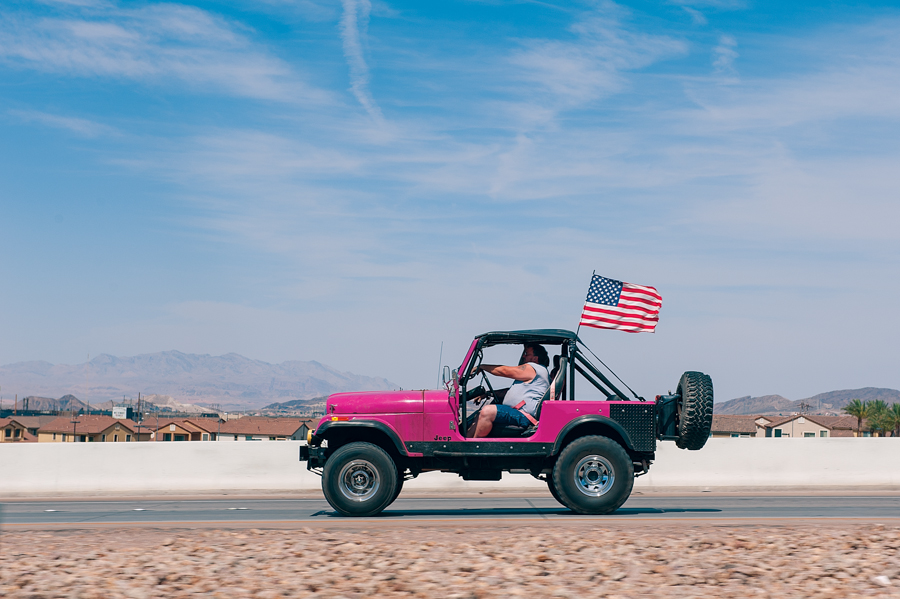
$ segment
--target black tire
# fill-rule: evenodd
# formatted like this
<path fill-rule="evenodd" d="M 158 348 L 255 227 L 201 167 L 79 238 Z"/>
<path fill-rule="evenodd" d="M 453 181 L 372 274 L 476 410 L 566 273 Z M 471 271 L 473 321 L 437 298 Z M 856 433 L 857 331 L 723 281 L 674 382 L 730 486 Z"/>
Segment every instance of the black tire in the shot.
<path fill-rule="evenodd" d="M 583 514 L 610 514 L 619 508 L 628 498 L 632 490 L 634 481 L 634 470 L 632 460 L 621 445 L 611 439 L 601 436 L 586 436 L 577 439 L 566 446 L 561 453 L 553 470 L 553 483 L 563 504 L 575 512 Z"/>
<path fill-rule="evenodd" d="M 400 473 L 398 473 L 396 485 L 392 498 L 388 505 L 392 504 L 397 498 L 401 492 L 403 487 L 404 481 L 403 475 Z"/>
<path fill-rule="evenodd" d="M 551 494 L 560 504 L 565 505 L 564 501 L 562 500 L 556 487 L 553 481 L 552 473 L 547 479 L 548 488 Z"/>
<path fill-rule="evenodd" d="M 688 371 L 683 374 L 678 384 L 678 392 L 681 396 L 678 412 L 678 438 L 675 444 L 680 448 L 691 450 L 699 450 L 704 446 L 710 434 L 713 414 L 713 386 L 711 378 L 707 375 L 700 372 Z"/>
<path fill-rule="evenodd" d="M 346 516 L 371 516 L 379 513 L 394 499 L 397 488 L 398 470 L 390 455 L 382 449 L 374 444 L 362 442 L 354 442 L 340 447 L 327 459 L 323 471 L 322 488 L 328 503 L 337 511 Z"/>

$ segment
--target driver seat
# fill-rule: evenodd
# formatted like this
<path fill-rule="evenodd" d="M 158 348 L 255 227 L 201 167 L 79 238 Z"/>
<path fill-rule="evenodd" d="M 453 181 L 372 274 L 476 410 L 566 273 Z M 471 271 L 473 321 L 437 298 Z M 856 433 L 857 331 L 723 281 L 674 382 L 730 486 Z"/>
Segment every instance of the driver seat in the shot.
<path fill-rule="evenodd" d="M 545 393 L 539 400 L 535 411 L 534 418 L 539 421 L 543 402 L 546 400 L 558 400 L 563 398 L 565 389 L 567 366 L 567 357 L 560 357 L 559 370 Z M 536 431 L 538 425 L 534 424 L 524 428 L 513 426 L 492 429 L 488 436 L 500 438 L 519 437 L 527 437 L 533 435 Z"/>

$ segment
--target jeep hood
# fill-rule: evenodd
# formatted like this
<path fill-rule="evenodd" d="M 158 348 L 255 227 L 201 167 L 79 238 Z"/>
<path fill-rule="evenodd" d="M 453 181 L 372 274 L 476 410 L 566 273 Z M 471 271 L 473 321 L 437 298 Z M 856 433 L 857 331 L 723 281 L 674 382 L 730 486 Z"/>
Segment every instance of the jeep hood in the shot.
<path fill-rule="evenodd" d="M 326 406 L 326 415 L 381 414 L 424 413 L 424 391 L 391 391 L 338 393 L 329 396 Z"/>

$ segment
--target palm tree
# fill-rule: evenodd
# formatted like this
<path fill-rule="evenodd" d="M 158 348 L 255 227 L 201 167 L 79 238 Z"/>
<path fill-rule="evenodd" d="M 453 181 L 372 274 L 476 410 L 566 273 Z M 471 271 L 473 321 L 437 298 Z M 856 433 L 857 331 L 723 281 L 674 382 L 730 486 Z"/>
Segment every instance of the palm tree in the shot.
<path fill-rule="evenodd" d="M 895 403 L 890 406 L 889 412 L 892 425 L 892 436 L 896 437 L 900 435 L 900 403 Z"/>
<path fill-rule="evenodd" d="M 861 435 L 860 434 L 861 423 L 864 418 L 868 417 L 869 413 L 868 406 L 869 408 L 869 402 L 865 402 L 857 398 L 855 398 L 850 400 L 846 406 L 842 410 L 849 415 L 856 417 L 858 421 L 857 430 L 857 436 Z"/>
<path fill-rule="evenodd" d="M 886 432 L 893 429 L 893 423 L 890 418 L 887 404 L 882 400 L 872 400 L 867 402 L 867 415 L 870 429 L 881 436 L 886 436 Z"/>

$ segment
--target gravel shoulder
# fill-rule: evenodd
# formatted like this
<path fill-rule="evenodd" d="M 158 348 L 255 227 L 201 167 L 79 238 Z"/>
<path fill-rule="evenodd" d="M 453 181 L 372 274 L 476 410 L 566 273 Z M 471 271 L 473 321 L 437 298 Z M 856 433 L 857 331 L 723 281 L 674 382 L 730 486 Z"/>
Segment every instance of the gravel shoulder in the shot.
<path fill-rule="evenodd" d="M 121 528 L 6 531 L 0 534 L 0 596 L 12 598 L 63 597 L 83 598 L 228 597 L 360 597 L 485 598 L 519 596 L 538 597 L 739 597 L 900 597 L 900 527 L 868 523 L 835 523 L 723 525 L 620 522 L 610 526 L 584 522 L 562 525 L 549 523 L 489 525 L 481 522 L 466 526 L 450 523 L 444 526 L 320 526 L 289 529 L 195 528 Z"/>

